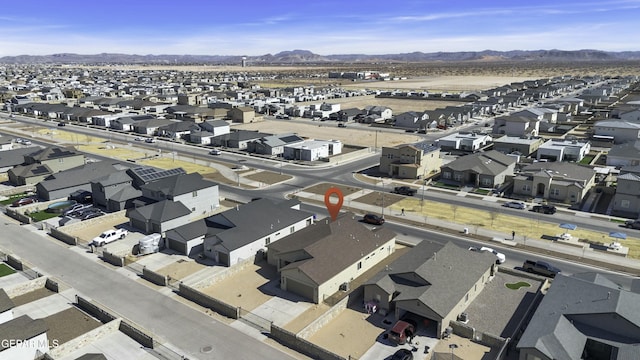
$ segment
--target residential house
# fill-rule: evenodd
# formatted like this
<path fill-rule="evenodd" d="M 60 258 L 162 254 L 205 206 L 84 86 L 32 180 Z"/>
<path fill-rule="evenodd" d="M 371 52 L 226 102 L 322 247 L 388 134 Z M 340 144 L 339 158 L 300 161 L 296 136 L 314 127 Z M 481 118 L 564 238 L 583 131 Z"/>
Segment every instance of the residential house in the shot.
<path fill-rule="evenodd" d="M 0 136 L 0 152 L 9 151 L 7 150 L 12 150 L 14 145 L 13 140 L 12 138 L 8 137 L 4 137 Z"/>
<path fill-rule="evenodd" d="M 383 147 L 380 162 L 379 171 L 392 177 L 412 179 L 423 178 L 430 174 L 438 171 L 442 165 L 442 161 L 440 157 L 440 149 L 435 146 L 402 145 L 395 147 Z"/>
<path fill-rule="evenodd" d="M 225 135 L 230 133 L 230 126 L 228 122 L 223 120 L 208 120 L 198 124 L 200 128 L 204 131 L 210 132 L 215 136 Z"/>
<path fill-rule="evenodd" d="M 191 122 L 185 121 L 178 121 L 159 127 L 157 131 L 158 135 L 164 137 L 175 140 L 183 139 L 189 135 L 194 128 L 199 129 L 199 127 Z"/>
<path fill-rule="evenodd" d="M 550 162 L 539 162 L 524 167 L 517 175 L 513 177 L 513 195 L 520 195 L 528 197 L 541 198 L 557 202 L 575 203 L 579 203 L 587 193 L 595 184 L 596 172 L 591 168 L 572 163 Z"/>
<path fill-rule="evenodd" d="M 228 111 L 228 117 L 235 123 L 249 123 L 262 120 L 262 117 L 257 117 L 253 108 L 249 107 L 238 107 L 232 109 Z"/>
<path fill-rule="evenodd" d="M 55 173 L 50 175 L 45 179 L 36 184 L 36 192 L 39 198 L 47 201 L 52 200 L 66 198 L 72 193 L 76 191 L 91 191 L 91 181 L 122 169 L 121 165 L 107 161 L 101 161 L 84 164 L 80 166 Z"/>
<path fill-rule="evenodd" d="M 522 155 L 526 157 L 531 155 L 537 151 L 540 146 L 544 143 L 544 139 L 539 137 L 529 137 L 503 136 L 493 139 L 494 150 L 507 154 L 515 154 Z"/>
<path fill-rule="evenodd" d="M 304 141 L 304 139 L 296 134 L 290 133 L 291 134 L 272 135 L 266 136 L 253 141 L 248 144 L 247 150 L 254 153 L 275 156 L 279 156 L 284 153 L 284 149 L 286 145 L 290 145 L 300 143 Z"/>
<path fill-rule="evenodd" d="M 163 234 L 167 231 L 180 226 L 192 220 L 192 211 L 179 201 L 173 201 L 167 199 L 144 206 L 128 209 L 125 216 L 129 219 L 130 226 L 139 230 L 146 234 L 155 233 Z"/>
<path fill-rule="evenodd" d="M 9 181 L 14 185 L 22 185 L 35 184 L 43 180 L 50 175 L 61 171 L 79 166 L 85 164 L 84 154 L 76 152 L 72 147 L 66 148 L 54 146 L 36 150 L 36 151 L 24 155 L 24 161 L 22 165 L 19 165 L 8 171 Z"/>
<path fill-rule="evenodd" d="M 625 111 L 617 113 L 617 118 L 622 120 L 625 121 L 637 123 L 640 123 L 640 108 L 636 107 L 632 108 L 634 109 L 629 109 Z"/>
<path fill-rule="evenodd" d="M 49 352 L 49 340 L 46 332 L 50 329 L 44 319 L 33 319 L 27 315 L 23 315 L 0 324 L 0 333 L 3 341 L 0 342 L 0 360 L 29 360 L 39 358 L 44 354 Z"/>
<path fill-rule="evenodd" d="M 489 282 L 497 271 L 495 256 L 489 252 L 471 252 L 450 242 L 443 245 L 435 242 L 424 240 L 397 259 L 384 270 L 379 272 L 363 284 L 364 302 L 375 302 L 384 314 L 394 310 L 396 319 L 411 314 L 436 324 L 438 339 L 452 320 L 454 322 L 459 314 L 463 313 Z"/>
<path fill-rule="evenodd" d="M 257 131 L 252 131 L 241 130 L 237 131 L 234 131 L 228 134 L 217 136 L 211 139 L 211 144 L 215 146 L 219 146 L 237 149 L 242 150 L 248 149 L 250 143 L 271 134 L 262 133 Z"/>
<path fill-rule="evenodd" d="M 580 162 L 590 151 L 591 147 L 588 141 L 569 140 L 561 139 L 553 139 L 546 142 L 539 147 L 537 153 L 537 160 L 544 160 L 561 162 L 566 161 Z"/>
<path fill-rule="evenodd" d="M 334 222 L 327 219 L 315 223 L 274 243 L 267 245 L 267 256 L 269 264 L 276 266 L 280 276 L 280 285 L 281 289 L 294 293 L 310 300 L 315 303 L 320 303 L 350 283 L 354 279 L 363 274 L 395 251 L 396 234 L 384 227 L 369 228 L 360 223 L 351 212 L 338 217 Z"/>
<path fill-rule="evenodd" d="M 367 116 L 375 116 L 383 120 L 391 119 L 393 117 L 393 113 L 391 108 L 384 106 L 365 106 L 364 111 L 365 111 Z"/>
<path fill-rule="evenodd" d="M 346 108 L 348 109 L 343 109 L 339 111 L 336 113 L 330 115 L 330 119 L 331 118 L 335 116 L 335 120 L 346 122 L 356 121 L 357 119 L 365 117 L 364 116 L 364 111 L 357 108 Z"/>
<path fill-rule="evenodd" d="M 495 134 L 501 134 L 518 137 L 525 136 L 538 136 L 540 129 L 540 120 L 536 118 L 532 118 L 521 116 L 510 115 L 495 118 L 492 132 Z"/>
<path fill-rule="evenodd" d="M 603 120 L 595 123 L 594 128 L 594 135 L 601 136 L 608 136 L 613 137 L 615 145 L 627 142 L 634 142 L 640 140 L 640 122 L 633 122 L 621 120 Z"/>
<path fill-rule="evenodd" d="M 638 348 L 640 348 L 640 292 L 626 290 L 605 275 L 594 273 L 582 273 L 569 276 L 558 274 L 525 329 L 516 346 L 519 353 L 519 360 L 546 360 L 563 359 L 570 360 L 593 359 L 621 360 L 638 358 Z"/>
<path fill-rule="evenodd" d="M 20 165 L 24 163 L 25 155 L 32 153 L 40 149 L 39 147 L 27 147 L 23 148 L 18 148 L 10 150 L 7 150 L 0 152 L 0 173 L 5 173 L 14 167 Z"/>
<path fill-rule="evenodd" d="M 265 253 L 269 244 L 277 243 L 286 237 L 296 233 L 309 226 L 313 223 L 313 214 L 300 211 L 300 201 L 292 200 L 276 203 L 266 198 L 262 198 L 236 207 L 221 213 L 206 218 L 207 232 L 203 240 L 204 246 L 204 255 L 225 266 L 231 266 L 246 260 L 253 260 L 258 252 Z"/>
<path fill-rule="evenodd" d="M 640 165 L 631 166 L 623 167 L 617 178 L 617 184 L 613 200 L 612 213 L 616 215 L 629 217 L 633 219 L 640 218 Z"/>
<path fill-rule="evenodd" d="M 615 145 L 610 149 L 606 156 L 606 165 L 615 167 L 632 166 L 640 165 L 640 140 L 632 141 L 621 144 Z"/>
<path fill-rule="evenodd" d="M 128 208 L 134 208 L 133 201 L 142 196 L 142 191 L 133 187 L 133 179 L 129 174 L 127 170 L 122 170 L 109 173 L 109 174 L 91 181 L 91 190 L 94 204 L 104 208 L 108 211 L 116 212 Z"/>
<path fill-rule="evenodd" d="M 506 181 L 508 177 L 513 176 L 517 159 L 494 150 L 489 151 L 466 155 L 459 158 L 441 167 L 441 180 L 448 183 L 463 186 L 469 185 L 475 187 L 481 187 L 490 188 L 500 186 Z"/>
<path fill-rule="evenodd" d="M 218 184 L 204 179 L 200 173 L 190 173 L 165 177 L 140 186 L 143 196 L 154 201 L 161 201 L 166 199 L 184 204 L 196 217 L 212 212 L 219 206 Z"/>
<path fill-rule="evenodd" d="M 7 294 L 4 289 L 0 288 L 0 324 L 2 324 L 13 319 L 13 309 L 15 306 L 15 304 Z"/>
<path fill-rule="evenodd" d="M 157 135 L 160 128 L 164 126 L 169 125 L 175 122 L 175 120 L 159 119 L 153 119 L 136 121 L 131 125 L 132 129 L 135 133 L 149 135 Z"/>
<path fill-rule="evenodd" d="M 395 116 L 395 127 L 416 130 L 420 129 L 424 129 L 424 124 L 430 117 L 425 113 L 421 113 L 413 111 L 410 111 L 399 114 Z"/>
<path fill-rule="evenodd" d="M 438 139 L 437 142 L 438 146 L 443 150 L 449 151 L 453 150 L 457 150 L 469 152 L 476 152 L 483 148 L 493 141 L 492 137 L 488 135 L 480 134 L 474 132 L 470 133 L 463 133 L 459 132 L 448 135 Z"/>
<path fill-rule="evenodd" d="M 328 158 L 332 156 L 341 154 L 343 145 L 340 140 L 305 140 L 300 142 L 285 144 L 284 146 L 283 157 L 290 160 L 315 161 Z"/>

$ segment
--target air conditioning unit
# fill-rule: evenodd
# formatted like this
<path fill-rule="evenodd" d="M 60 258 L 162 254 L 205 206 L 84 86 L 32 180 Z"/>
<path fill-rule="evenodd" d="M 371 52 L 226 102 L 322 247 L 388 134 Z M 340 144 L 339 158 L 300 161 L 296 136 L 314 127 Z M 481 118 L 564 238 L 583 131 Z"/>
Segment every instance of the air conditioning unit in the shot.
<path fill-rule="evenodd" d="M 463 312 L 459 314 L 458 319 L 459 322 L 466 323 L 469 321 L 468 316 L 469 315 L 465 312 Z"/>
<path fill-rule="evenodd" d="M 342 283 L 339 287 L 339 290 L 342 291 L 349 291 L 349 283 L 347 282 Z"/>

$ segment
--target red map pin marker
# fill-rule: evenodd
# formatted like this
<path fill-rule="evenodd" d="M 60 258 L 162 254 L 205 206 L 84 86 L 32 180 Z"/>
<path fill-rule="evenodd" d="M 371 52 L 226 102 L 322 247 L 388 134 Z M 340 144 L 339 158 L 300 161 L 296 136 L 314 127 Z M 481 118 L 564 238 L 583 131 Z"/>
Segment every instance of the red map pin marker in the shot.
<path fill-rule="evenodd" d="M 339 188 L 332 187 L 327 190 L 325 194 L 324 201 L 331 218 L 335 221 L 338 215 L 343 204 L 344 198 L 343 194 Z M 338 203 L 331 203 L 331 195 L 336 195 L 338 199 Z"/>

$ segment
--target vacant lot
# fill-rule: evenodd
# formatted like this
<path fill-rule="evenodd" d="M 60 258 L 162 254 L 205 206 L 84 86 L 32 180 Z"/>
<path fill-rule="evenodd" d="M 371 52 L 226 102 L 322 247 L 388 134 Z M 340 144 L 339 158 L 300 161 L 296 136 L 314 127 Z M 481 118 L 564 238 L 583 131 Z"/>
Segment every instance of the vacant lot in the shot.
<path fill-rule="evenodd" d="M 260 131 L 266 133 L 277 134 L 296 133 L 301 136 L 316 139 L 330 139 L 339 140 L 345 144 L 367 147 L 373 147 L 377 143 L 377 147 L 386 146 L 395 146 L 403 144 L 414 143 L 420 140 L 420 137 L 413 135 L 408 135 L 403 133 L 385 132 L 377 136 L 374 128 L 365 127 L 357 129 L 349 127 L 347 128 L 338 128 L 335 121 L 302 123 L 290 121 L 263 121 L 246 124 L 233 125 L 233 129 L 249 130 Z"/>
<path fill-rule="evenodd" d="M 324 102 L 334 104 L 341 104 L 341 109 L 354 108 L 362 109 L 367 106 L 385 106 L 391 108 L 394 115 L 409 111 L 422 112 L 426 110 L 433 110 L 450 106 L 457 106 L 466 102 L 446 101 L 421 100 L 415 99 L 416 100 L 388 98 L 377 98 L 373 95 L 363 95 L 365 96 L 360 96 L 344 98 L 330 99 L 324 101 L 312 102 L 308 104 L 320 104 Z M 393 82 L 393 84 L 400 84 L 400 82 Z"/>

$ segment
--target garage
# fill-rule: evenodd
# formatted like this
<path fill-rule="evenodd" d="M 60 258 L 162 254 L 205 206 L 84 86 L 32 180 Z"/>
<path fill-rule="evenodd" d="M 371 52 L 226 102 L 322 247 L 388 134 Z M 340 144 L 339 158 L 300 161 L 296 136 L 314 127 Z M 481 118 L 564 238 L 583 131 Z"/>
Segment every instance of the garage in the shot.
<path fill-rule="evenodd" d="M 286 290 L 304 297 L 315 302 L 316 300 L 314 296 L 315 290 L 314 292 L 314 287 L 307 285 L 295 280 L 288 278 L 282 278 L 286 282 L 285 289 Z"/>
<path fill-rule="evenodd" d="M 167 238 L 167 245 L 169 249 L 179 252 L 181 254 L 187 254 L 186 249 L 187 251 L 187 244 L 175 239 L 169 238 Z"/>
<path fill-rule="evenodd" d="M 439 331 L 440 325 L 440 320 L 435 319 L 431 319 L 420 314 L 410 311 L 406 311 L 402 309 L 398 309 L 399 319 L 410 319 L 414 321 L 417 325 L 418 333 L 422 335 L 422 336 L 437 337 Z"/>

